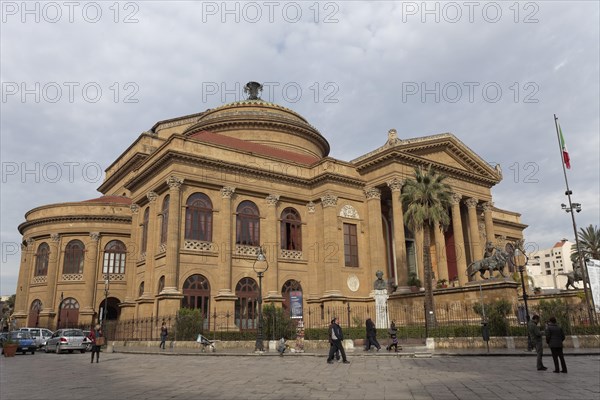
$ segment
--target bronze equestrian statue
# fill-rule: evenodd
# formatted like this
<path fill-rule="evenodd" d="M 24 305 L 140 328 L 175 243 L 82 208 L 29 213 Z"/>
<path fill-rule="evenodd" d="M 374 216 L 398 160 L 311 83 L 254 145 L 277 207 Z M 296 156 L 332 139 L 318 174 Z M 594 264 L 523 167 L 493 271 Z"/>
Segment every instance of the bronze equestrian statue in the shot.
<path fill-rule="evenodd" d="M 509 253 L 498 247 L 496 247 L 493 255 L 486 257 L 481 260 L 476 261 L 470 264 L 467 269 L 467 274 L 471 279 L 478 271 L 482 279 L 489 279 L 485 277 L 485 272 L 489 270 L 489 277 L 492 278 L 494 269 L 498 271 L 502 277 L 506 277 L 503 272 L 506 263 L 509 257 Z"/>
<path fill-rule="evenodd" d="M 576 290 L 579 289 L 578 287 L 573 284 L 577 281 L 581 281 L 583 280 L 583 276 L 581 272 L 581 267 L 575 267 L 574 270 L 567 273 L 558 273 L 558 275 L 563 275 L 567 277 L 567 283 L 565 287 L 566 290 L 569 290 L 569 286 Z"/>

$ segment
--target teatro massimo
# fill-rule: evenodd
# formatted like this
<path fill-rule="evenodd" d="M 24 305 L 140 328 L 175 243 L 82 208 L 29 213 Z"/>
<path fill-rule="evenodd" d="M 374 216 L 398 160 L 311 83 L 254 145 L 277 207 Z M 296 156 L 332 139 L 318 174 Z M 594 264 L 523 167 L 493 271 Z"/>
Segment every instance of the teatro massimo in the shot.
<path fill-rule="evenodd" d="M 459 139 L 460 132 L 408 138 L 391 129 L 387 132 L 369 132 L 375 146 L 367 153 L 351 161 L 331 158 L 328 137 L 295 111 L 260 99 L 260 85 L 248 83 L 248 98 L 194 114 L 156 122 L 150 129 L 137 137 L 107 169 L 97 199 L 42 205 L 27 212 L 19 230 L 22 235 L 22 250 L 14 315 L 18 326 L 86 325 L 95 322 L 106 306 L 109 319 L 118 320 L 174 315 L 181 307 L 201 309 L 204 315 L 225 313 L 230 316 L 228 329 L 244 328 L 245 322 L 255 318 L 258 281 L 255 269 L 259 249 L 263 248 L 268 268 L 262 279 L 262 300 L 288 309 L 290 291 L 300 292 L 303 305 L 366 304 L 373 301 L 371 294 L 377 269 L 383 271 L 392 299 L 412 298 L 407 281 L 410 271 L 423 279 L 422 236 L 404 226 L 400 195 L 405 181 L 413 176 L 415 166 L 432 166 L 447 177 L 452 190 L 451 223 L 447 230 L 435 229 L 430 240 L 434 276 L 458 288 L 470 286 L 466 271 L 468 264 L 483 257 L 487 241 L 501 247 L 524 236 L 519 213 L 496 207 L 490 190 L 502 180 L 501 169 L 486 162 Z"/>

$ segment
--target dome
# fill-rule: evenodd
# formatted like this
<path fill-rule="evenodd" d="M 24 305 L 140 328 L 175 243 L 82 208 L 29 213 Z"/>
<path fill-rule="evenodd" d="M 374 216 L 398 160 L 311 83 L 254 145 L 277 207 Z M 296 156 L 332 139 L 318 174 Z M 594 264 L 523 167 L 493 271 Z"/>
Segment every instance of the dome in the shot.
<path fill-rule="evenodd" d="M 230 103 L 204 112 L 196 123 L 184 131 L 183 135 L 190 136 L 201 131 L 207 131 L 300 154 L 321 158 L 325 157 L 329 154 L 330 146 L 326 139 L 300 115 L 289 109 L 276 104 L 264 101 L 253 95 L 247 100 Z"/>

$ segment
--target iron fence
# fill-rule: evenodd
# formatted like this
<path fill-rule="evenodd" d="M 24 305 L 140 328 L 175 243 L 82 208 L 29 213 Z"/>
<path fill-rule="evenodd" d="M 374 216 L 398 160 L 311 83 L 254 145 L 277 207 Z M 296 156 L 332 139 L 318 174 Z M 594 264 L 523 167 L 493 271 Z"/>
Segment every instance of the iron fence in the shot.
<path fill-rule="evenodd" d="M 179 315 L 173 315 L 127 320 L 105 321 L 105 333 L 110 340 L 141 341 L 159 340 L 161 323 L 165 321 L 169 334 L 169 340 L 194 340 L 199 332 L 210 339 L 231 340 L 253 340 L 256 336 L 256 321 L 240 321 L 229 313 L 218 313 L 216 311 L 202 321 L 192 321 Z M 458 302 L 451 304 L 440 304 L 435 307 L 435 324 L 428 325 L 425 316 L 425 308 L 421 305 L 402 305 L 390 304 L 387 309 L 389 322 L 394 321 L 398 331 L 397 335 L 400 340 L 431 337 L 451 337 L 480 336 L 484 316 L 482 312 L 477 313 L 473 305 Z M 376 319 L 375 305 L 348 305 L 339 306 L 313 306 L 305 307 L 302 320 L 306 339 L 325 339 L 327 328 L 334 317 L 338 318 L 348 338 L 363 338 L 366 318 Z M 506 304 L 509 313 L 496 312 L 493 304 L 485 305 L 485 318 L 492 336 L 527 336 L 525 313 L 522 304 Z M 538 314 L 543 322 L 554 314 L 567 335 L 586 333 L 585 328 L 589 326 L 588 315 L 584 307 L 565 305 L 558 315 L 540 307 L 530 307 L 529 315 Z M 290 318 L 285 312 L 268 310 L 266 305 L 263 316 L 264 336 L 265 340 L 274 340 L 281 337 L 294 338 L 296 334 L 299 320 Z M 382 338 L 387 333 L 381 333 Z"/>

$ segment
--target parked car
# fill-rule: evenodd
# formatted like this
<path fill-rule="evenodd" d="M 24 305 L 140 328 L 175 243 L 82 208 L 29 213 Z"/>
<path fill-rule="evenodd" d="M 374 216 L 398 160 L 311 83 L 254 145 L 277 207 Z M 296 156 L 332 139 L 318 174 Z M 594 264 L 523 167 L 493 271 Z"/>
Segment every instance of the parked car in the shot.
<path fill-rule="evenodd" d="M 58 330 L 46 341 L 45 352 L 55 351 L 58 354 L 65 350 L 72 354 L 75 351 L 79 351 L 84 354 L 86 350 L 86 337 L 81 329 L 68 328 Z"/>
<path fill-rule="evenodd" d="M 38 328 L 24 327 L 19 329 L 19 331 L 24 332 L 29 332 L 34 340 L 37 347 L 38 348 L 45 346 L 46 340 L 52 336 L 53 332 L 48 329 L 42 328 Z"/>
<path fill-rule="evenodd" d="M 10 339 L 18 344 L 17 348 L 17 352 L 21 352 L 23 354 L 29 352 L 34 355 L 37 348 L 34 340 L 28 332 L 13 331 L 4 336 L 0 337 L 0 346 L 3 346 L 4 342 L 10 337 Z"/>

